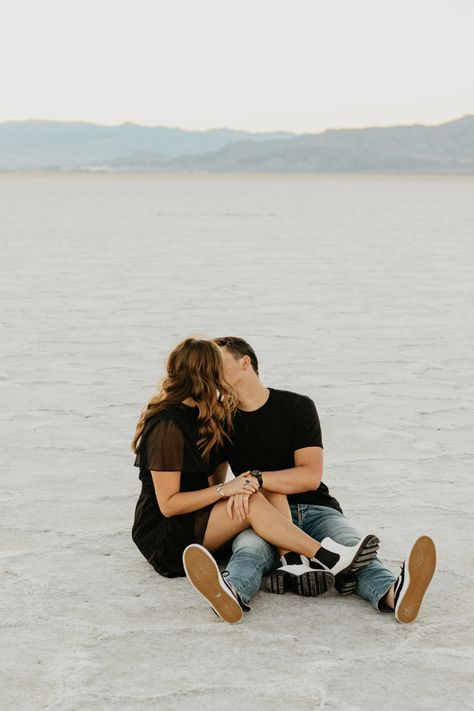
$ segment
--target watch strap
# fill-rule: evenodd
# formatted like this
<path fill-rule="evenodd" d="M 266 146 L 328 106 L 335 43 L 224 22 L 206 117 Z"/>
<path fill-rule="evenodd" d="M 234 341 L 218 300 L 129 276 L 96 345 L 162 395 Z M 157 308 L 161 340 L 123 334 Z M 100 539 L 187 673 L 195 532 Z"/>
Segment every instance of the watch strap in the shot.
<path fill-rule="evenodd" d="M 262 488 L 263 484 L 262 476 L 262 472 L 259 470 L 251 470 L 250 474 L 257 479 L 257 480 L 259 484 L 259 488 Z"/>

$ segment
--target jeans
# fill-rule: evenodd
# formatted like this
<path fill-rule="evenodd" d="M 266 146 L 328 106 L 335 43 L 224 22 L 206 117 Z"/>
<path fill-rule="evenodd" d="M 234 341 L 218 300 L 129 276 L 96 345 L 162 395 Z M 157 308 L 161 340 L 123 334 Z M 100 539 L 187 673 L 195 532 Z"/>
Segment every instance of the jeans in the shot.
<path fill-rule="evenodd" d="M 279 566 L 279 557 L 275 548 L 263 540 L 249 528 L 237 536 L 232 543 L 232 555 L 226 567 L 228 574 L 227 580 L 235 587 L 244 602 L 248 603 L 260 588 L 262 577 Z M 347 521 L 345 517 L 337 510 L 326 506 L 300 504 L 291 506 L 293 521 L 298 527 L 319 542 L 327 536 L 344 545 L 355 545 L 361 536 Z M 377 611 L 383 612 L 389 610 L 380 602 L 397 578 L 376 558 L 367 566 L 355 574 L 357 582 L 356 592 L 369 601 Z"/>

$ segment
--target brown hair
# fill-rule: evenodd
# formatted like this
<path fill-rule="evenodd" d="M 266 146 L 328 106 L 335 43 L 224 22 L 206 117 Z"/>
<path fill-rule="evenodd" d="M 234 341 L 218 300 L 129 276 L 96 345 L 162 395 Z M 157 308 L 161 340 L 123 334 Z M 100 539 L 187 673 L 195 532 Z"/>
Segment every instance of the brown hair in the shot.
<path fill-rule="evenodd" d="M 199 409 L 198 418 L 198 445 L 202 452 L 203 458 L 207 461 L 212 448 L 223 444 L 232 428 L 232 418 L 236 408 L 236 397 L 231 387 L 224 379 L 222 355 L 214 341 L 189 338 L 177 345 L 169 355 L 165 374 L 158 393 L 151 399 L 139 418 L 132 444 L 133 451 L 137 452 L 142 433 L 149 419 L 170 405 L 177 404 L 188 398 L 192 398 Z"/>
<path fill-rule="evenodd" d="M 254 349 L 243 339 L 238 337 L 229 336 L 225 337 L 217 338 L 213 340 L 218 346 L 226 348 L 231 354 L 237 360 L 246 355 L 250 358 L 251 365 L 256 374 L 259 375 L 258 361 Z"/>

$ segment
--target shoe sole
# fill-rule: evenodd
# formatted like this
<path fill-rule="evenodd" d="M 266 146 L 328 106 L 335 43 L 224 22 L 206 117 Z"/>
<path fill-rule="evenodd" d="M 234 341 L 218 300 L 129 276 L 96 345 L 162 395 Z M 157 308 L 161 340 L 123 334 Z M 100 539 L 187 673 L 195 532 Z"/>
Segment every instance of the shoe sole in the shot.
<path fill-rule="evenodd" d="M 427 536 L 421 536 L 413 545 L 405 563 L 405 574 L 404 589 L 400 593 L 395 610 L 396 619 L 401 623 L 408 624 L 416 619 L 425 593 L 435 572 L 436 564 L 436 550 L 433 540 Z"/>
<path fill-rule="evenodd" d="M 315 597 L 328 591 L 334 587 L 334 577 L 330 572 L 314 570 L 300 575 L 295 575 L 286 571 L 275 571 L 271 574 L 263 579 L 262 586 L 262 590 L 270 593 L 283 594 L 289 591 L 301 596 L 308 597 Z"/>
<path fill-rule="evenodd" d="M 205 548 L 197 544 L 193 544 L 186 548 L 183 554 L 183 565 L 187 578 L 195 589 L 208 603 L 216 613 L 220 617 L 227 622 L 233 624 L 241 620 L 243 613 L 241 607 L 230 591 L 225 588 L 225 584 L 222 580 L 218 566 Z"/>
<path fill-rule="evenodd" d="M 372 562 L 376 557 L 380 541 L 377 536 L 370 534 L 362 539 L 358 550 L 350 565 L 345 569 L 336 575 L 335 586 L 341 596 L 347 596 L 356 593 L 357 581 L 353 576 Z"/>
<path fill-rule="evenodd" d="M 357 587 L 357 581 L 353 574 L 346 574 L 342 573 L 337 576 L 336 577 L 335 587 L 338 592 L 341 596 L 347 596 L 356 593 Z M 339 579 L 339 575 L 342 577 Z"/>
<path fill-rule="evenodd" d="M 355 573 L 364 568 L 373 560 L 375 559 L 380 542 L 377 536 L 370 534 L 365 536 L 360 543 L 358 550 L 350 565 L 339 573 L 339 575 L 346 575 Z"/>

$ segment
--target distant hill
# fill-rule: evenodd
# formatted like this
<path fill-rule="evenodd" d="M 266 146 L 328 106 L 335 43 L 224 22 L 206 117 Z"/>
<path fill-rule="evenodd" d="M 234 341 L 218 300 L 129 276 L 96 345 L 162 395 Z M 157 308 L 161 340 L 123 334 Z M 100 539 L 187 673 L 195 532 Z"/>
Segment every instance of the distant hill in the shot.
<path fill-rule="evenodd" d="M 0 170 L 92 168 L 107 163 L 112 169 L 118 158 L 118 166 L 124 161 L 146 167 L 149 162 L 173 158 L 184 154 L 191 155 L 215 151 L 234 142 L 250 139 L 254 142 L 292 137 L 296 134 L 284 132 L 254 133 L 223 128 L 204 131 L 186 131 L 178 128 L 160 127 L 146 127 L 128 123 L 111 127 L 79 122 L 13 121 L 0 124 Z"/>
<path fill-rule="evenodd" d="M 298 135 L 284 132 L 254 133 L 220 129 L 198 132 L 163 127 L 149 128 L 128 124 L 116 127 L 107 127 L 81 123 L 15 122 L 0 124 L 0 170 L 36 169 L 136 171 L 275 172 L 301 173 L 352 172 L 414 172 L 443 173 L 447 172 L 474 173 L 474 116 L 468 115 L 460 119 L 436 126 L 421 125 L 355 129 L 328 130 L 322 133 Z"/>
<path fill-rule="evenodd" d="M 292 173 L 359 172 L 451 172 L 474 173 L 474 116 L 467 116 L 461 119 L 438 126 L 423 126 L 419 125 L 383 128 L 328 130 L 320 134 L 308 134 L 284 140 L 268 140 L 257 144 L 251 141 L 238 142 L 215 151 L 193 156 L 182 156 L 169 161 L 161 160 L 147 163 L 147 170 L 177 170 L 221 172 L 288 172 Z M 125 166 L 119 163 L 116 168 Z"/>

